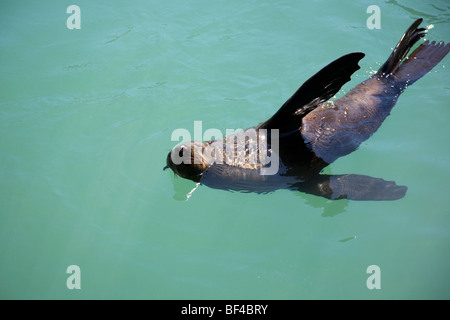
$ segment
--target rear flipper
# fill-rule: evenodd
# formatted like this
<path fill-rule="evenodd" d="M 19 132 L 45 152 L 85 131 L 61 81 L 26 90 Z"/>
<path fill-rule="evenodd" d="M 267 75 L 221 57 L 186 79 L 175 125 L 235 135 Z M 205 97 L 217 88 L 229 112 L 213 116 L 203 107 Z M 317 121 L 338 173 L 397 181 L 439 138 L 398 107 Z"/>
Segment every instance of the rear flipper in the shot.
<path fill-rule="evenodd" d="M 387 77 L 394 74 L 395 80 L 401 84 L 401 90 L 405 89 L 407 85 L 410 85 L 419 79 L 427 73 L 441 61 L 450 50 L 450 44 L 440 43 L 426 41 L 422 44 L 407 57 L 406 57 L 414 44 L 426 35 L 426 29 L 418 26 L 422 23 L 422 19 L 417 19 L 408 29 L 402 37 L 387 60 L 377 72 L 380 77 Z"/>
<path fill-rule="evenodd" d="M 440 43 L 426 41 L 417 48 L 417 49 L 404 60 L 395 74 L 395 78 L 399 81 L 405 83 L 405 86 L 412 84 L 434 68 L 447 54 L 450 50 L 450 43 L 438 42 Z"/>
<path fill-rule="evenodd" d="M 348 174 L 346 175 L 318 175 L 309 181 L 292 185 L 291 189 L 327 198 L 333 200 L 342 199 L 371 201 L 392 200 L 397 200 L 404 197 L 407 190 L 407 186 L 399 186 L 394 182 L 363 175 Z"/>

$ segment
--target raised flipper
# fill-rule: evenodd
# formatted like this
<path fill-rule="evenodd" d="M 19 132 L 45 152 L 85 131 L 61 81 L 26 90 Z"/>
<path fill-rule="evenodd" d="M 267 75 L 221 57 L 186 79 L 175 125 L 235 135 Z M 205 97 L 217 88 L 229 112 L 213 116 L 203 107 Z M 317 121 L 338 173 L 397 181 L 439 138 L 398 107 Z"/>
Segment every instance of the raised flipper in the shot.
<path fill-rule="evenodd" d="M 291 98 L 287 100 L 279 110 L 268 120 L 258 126 L 259 129 L 279 129 L 280 135 L 285 135 L 297 130 L 300 128 L 302 118 L 309 112 L 315 108 L 320 104 L 332 98 L 341 88 L 345 83 L 349 81 L 352 74 L 359 69 L 358 62 L 364 57 L 364 53 L 357 52 L 345 55 L 334 61 L 329 64 L 305 82 L 294 94 Z"/>
<path fill-rule="evenodd" d="M 430 43 L 428 40 L 422 44 L 408 56 L 399 67 L 398 71 L 394 74 L 397 81 L 402 82 L 404 87 L 413 83 L 430 71 L 435 66 L 447 55 L 450 50 L 450 44 L 442 42 L 437 43 L 434 41 Z"/>
<path fill-rule="evenodd" d="M 402 90 L 419 79 L 427 73 L 443 59 L 450 50 L 450 45 L 443 42 L 436 43 L 435 41 L 431 42 L 427 41 L 423 43 L 407 57 L 410 50 L 419 39 L 423 38 L 426 34 L 426 28 L 418 28 L 423 19 L 417 19 L 408 29 L 402 37 L 387 60 L 379 70 L 377 74 L 381 77 L 390 75 L 394 75 L 395 80 L 399 82 Z"/>
<path fill-rule="evenodd" d="M 426 35 L 426 29 L 417 27 L 422 23 L 423 19 L 420 18 L 415 21 L 408 29 L 404 34 L 385 63 L 381 66 L 377 73 L 380 75 L 388 75 L 394 73 L 399 67 L 401 63 L 408 53 L 414 44 L 420 39 Z"/>
<path fill-rule="evenodd" d="M 363 175 L 349 174 L 345 175 L 318 175 L 310 181 L 293 184 L 291 189 L 327 198 L 333 200 L 342 199 L 372 201 L 389 200 L 397 200 L 404 197 L 407 190 L 407 186 L 398 186 L 394 181 L 386 181 L 382 179 Z"/>

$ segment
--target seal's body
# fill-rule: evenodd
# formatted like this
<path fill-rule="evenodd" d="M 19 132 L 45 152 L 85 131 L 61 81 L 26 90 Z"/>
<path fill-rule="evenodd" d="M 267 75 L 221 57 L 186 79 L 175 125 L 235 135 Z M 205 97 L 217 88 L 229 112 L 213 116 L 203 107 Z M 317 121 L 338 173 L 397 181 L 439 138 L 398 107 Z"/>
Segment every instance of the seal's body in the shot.
<path fill-rule="evenodd" d="M 256 135 L 257 139 L 247 138 L 241 151 L 230 154 L 219 151 L 225 149 L 225 141 L 216 141 L 184 143 L 174 148 L 167 157 L 167 166 L 180 176 L 215 188 L 259 192 L 268 192 L 280 189 L 294 189 L 331 199 L 378 200 L 393 200 L 401 198 L 405 195 L 407 188 L 381 179 L 360 175 L 320 175 L 322 169 L 337 159 L 354 151 L 377 130 L 391 111 L 401 93 L 440 62 L 450 50 L 450 44 L 425 41 L 407 57 L 414 44 L 425 35 L 425 28 L 419 28 L 422 19 L 418 19 L 406 31 L 388 59 L 375 74 L 335 101 L 329 101 L 359 68 L 358 63 L 365 55 L 359 52 L 348 54 L 332 62 L 304 83 L 284 105 L 268 120 L 251 129 Z M 262 142 L 269 146 L 262 153 L 266 156 L 278 159 L 276 174 L 261 174 L 261 168 L 268 168 L 268 163 L 249 163 L 249 159 L 257 152 L 261 155 Z M 189 152 L 190 163 L 174 164 L 173 155 L 182 156 Z M 256 147 L 252 147 L 252 140 L 257 141 Z M 239 157 L 245 161 L 235 161 Z"/>

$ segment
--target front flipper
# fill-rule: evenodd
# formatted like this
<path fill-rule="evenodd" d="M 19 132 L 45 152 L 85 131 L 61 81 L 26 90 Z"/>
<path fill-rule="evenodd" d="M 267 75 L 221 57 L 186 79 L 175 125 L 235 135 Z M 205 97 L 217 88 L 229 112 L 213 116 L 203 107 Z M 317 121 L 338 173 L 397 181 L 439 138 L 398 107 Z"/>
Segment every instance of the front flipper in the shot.
<path fill-rule="evenodd" d="M 277 113 L 268 120 L 259 125 L 258 129 L 279 129 L 280 134 L 288 134 L 299 129 L 301 125 L 301 121 L 304 116 L 315 108 L 320 104 L 328 100 L 336 94 L 345 83 L 349 81 L 352 74 L 359 69 L 358 62 L 364 57 L 364 53 L 357 52 L 345 55 L 334 61 L 329 64 L 305 82 L 294 94 L 291 98 L 287 100 Z"/>
<path fill-rule="evenodd" d="M 298 183 L 292 185 L 291 189 L 327 198 L 333 200 L 342 199 L 371 201 L 392 200 L 397 200 L 404 197 L 407 190 L 407 186 L 398 186 L 394 181 L 386 181 L 382 179 L 363 175 L 348 174 L 346 175 L 318 175 L 314 178 L 306 182 Z"/>

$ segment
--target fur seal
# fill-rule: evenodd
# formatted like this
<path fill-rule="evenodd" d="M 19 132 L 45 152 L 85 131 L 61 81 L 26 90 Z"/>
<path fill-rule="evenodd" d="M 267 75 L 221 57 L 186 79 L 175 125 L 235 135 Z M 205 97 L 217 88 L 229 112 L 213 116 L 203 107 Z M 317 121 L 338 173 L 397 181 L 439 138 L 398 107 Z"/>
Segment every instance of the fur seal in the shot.
<path fill-rule="evenodd" d="M 408 187 L 398 185 L 394 182 L 357 174 L 331 175 L 321 174 L 322 169 L 341 157 L 354 151 L 377 130 L 393 108 L 401 93 L 436 66 L 450 50 L 450 44 L 425 41 L 407 56 L 415 43 L 425 36 L 426 28 L 418 28 L 423 19 L 417 19 L 406 31 L 386 61 L 375 74 L 361 83 L 337 100 L 329 101 L 359 68 L 358 62 L 364 57 L 364 53 L 356 52 L 345 55 L 327 65 L 303 84 L 282 106 L 271 118 L 244 132 L 243 148 L 239 149 L 234 148 L 231 153 L 225 153 L 225 140 L 213 140 L 205 142 L 194 142 L 178 144 L 167 156 L 167 168 L 171 168 L 175 174 L 214 188 L 239 191 L 265 193 L 280 189 L 296 190 L 331 199 L 374 200 L 395 200 L 404 197 Z M 262 151 L 263 156 L 278 157 L 276 174 L 262 174 L 261 169 L 268 168 L 268 164 L 261 162 L 250 163 L 249 159 L 255 156 L 255 151 L 261 155 L 262 141 L 267 148 Z M 227 141 L 239 139 L 239 134 L 226 136 Z M 251 140 L 257 140 L 256 147 L 251 147 Z M 250 131 L 254 134 L 255 139 L 251 138 Z M 174 157 L 185 161 L 175 161 Z"/>

